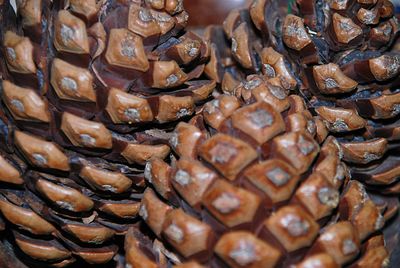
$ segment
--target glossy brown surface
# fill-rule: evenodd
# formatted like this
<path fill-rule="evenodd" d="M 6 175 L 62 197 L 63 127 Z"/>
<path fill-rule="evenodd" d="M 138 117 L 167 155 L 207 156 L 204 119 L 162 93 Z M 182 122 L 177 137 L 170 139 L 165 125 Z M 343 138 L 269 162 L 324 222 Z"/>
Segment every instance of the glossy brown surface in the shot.
<path fill-rule="evenodd" d="M 155 234 L 159 236 L 162 231 L 162 226 L 167 214 L 172 208 L 159 200 L 154 191 L 148 188 L 144 194 L 139 212 L 139 214 L 147 224 L 151 227 Z"/>
<path fill-rule="evenodd" d="M 89 43 L 85 23 L 80 19 L 69 12 L 65 10 L 61 10 L 58 14 L 55 23 L 55 33 L 54 46 L 58 51 L 69 52 L 77 54 L 89 54 Z"/>
<path fill-rule="evenodd" d="M 29 209 L 21 208 L 11 203 L 4 200 L 0 200 L 0 210 L 2 213 L 2 215 L 10 221 L 18 226 L 22 229 L 27 230 L 32 233 L 38 235 L 48 235 L 55 231 L 54 226 L 53 226 L 31 210 Z"/>
<path fill-rule="evenodd" d="M 233 138 L 227 135 L 221 134 L 217 134 L 212 138 L 203 143 L 199 150 L 199 153 L 202 158 L 212 165 L 230 180 L 235 180 L 236 176 L 243 168 L 254 160 L 257 156 L 257 152 L 246 143 L 238 139 Z"/>
<path fill-rule="evenodd" d="M 178 161 L 177 166 L 177 170 L 173 177 L 172 182 L 175 188 L 188 203 L 193 206 L 197 206 L 201 201 L 202 197 L 207 189 L 211 184 L 217 177 L 217 174 L 205 166 L 201 163 L 202 162 L 183 158 Z"/>
<path fill-rule="evenodd" d="M 6 48 L 7 53 L 5 58 L 7 62 L 9 68 L 12 72 L 27 74 L 36 72 L 36 67 L 34 61 L 33 49 L 34 50 L 32 43 L 28 38 L 20 36 L 11 31 L 7 31 L 4 37 L 4 45 Z"/>
<path fill-rule="evenodd" d="M 147 181 L 152 183 L 157 191 L 160 195 L 167 199 L 171 196 L 172 192 L 171 186 L 171 182 L 167 179 L 171 172 L 170 166 L 161 159 L 156 158 L 151 160 L 146 163 L 145 172 L 145 177 Z"/>
<path fill-rule="evenodd" d="M 263 267 L 267 268 L 274 267 L 280 258 L 280 252 L 268 244 L 254 236 L 253 234 L 244 232 L 232 232 L 223 236 L 217 244 L 215 248 L 216 253 L 233 268 L 246 266 L 250 268 Z"/>
<path fill-rule="evenodd" d="M 286 200 L 290 197 L 294 190 L 297 185 L 299 178 L 298 173 L 294 168 L 283 161 L 278 159 L 270 159 L 270 160 L 256 164 L 246 170 L 245 173 L 246 178 L 260 190 L 264 192 L 268 197 L 272 203 L 276 203 L 281 202 Z"/>
<path fill-rule="evenodd" d="M 209 189 L 203 196 L 203 203 L 212 214 L 225 225 L 229 227 L 234 227 L 246 223 L 251 223 L 254 219 L 255 215 L 260 204 L 261 200 L 258 196 L 251 192 L 232 185 L 223 180 L 216 180 Z"/>
<path fill-rule="evenodd" d="M 16 242 L 19 247 L 25 254 L 29 255 L 33 258 L 42 261 L 57 261 L 65 259 L 72 254 L 67 250 L 60 244 L 56 246 L 49 242 L 48 243 L 44 242 L 41 246 L 34 243 L 34 241 L 25 240 L 17 237 Z"/>
<path fill-rule="evenodd" d="M 132 181 L 121 173 L 112 172 L 105 170 L 98 169 L 90 166 L 86 166 L 81 170 L 80 175 L 86 182 L 98 189 L 103 190 L 108 190 L 112 192 L 119 193 L 125 192 L 129 189 L 132 184 Z"/>
<path fill-rule="evenodd" d="M 44 197 L 53 202 L 58 206 L 64 209 L 76 212 L 82 212 L 90 210 L 93 206 L 93 201 L 75 189 L 68 187 L 64 187 L 50 182 L 45 180 L 39 180 L 35 183 L 38 190 Z"/>
<path fill-rule="evenodd" d="M 288 15 L 285 19 L 285 21 L 283 27 L 283 38 L 285 43 L 288 47 L 297 51 L 301 51 L 304 48 L 310 43 L 311 43 L 311 39 L 308 35 L 305 28 L 301 18 L 293 15 Z"/>
<path fill-rule="evenodd" d="M 298 201 L 305 207 L 306 207 L 313 217 L 314 219 L 318 220 L 331 214 L 333 209 L 337 207 L 339 203 L 339 191 L 335 189 L 333 185 L 328 181 L 323 173 L 312 173 L 299 187 L 296 191 L 295 196 Z"/>
<path fill-rule="evenodd" d="M 196 127 L 186 123 L 182 122 L 178 124 L 169 141 L 171 146 L 180 157 L 195 158 L 196 152 L 197 154 L 198 147 L 205 138 L 205 135 Z"/>
<path fill-rule="evenodd" d="M 308 246 L 312 243 L 311 241 L 317 236 L 318 230 L 318 225 L 307 212 L 303 211 L 300 207 L 296 206 L 285 206 L 279 210 L 265 221 L 264 228 L 267 228 L 273 235 L 283 246 L 288 252 L 290 252 L 306 246 Z"/>
<path fill-rule="evenodd" d="M 183 256 L 188 257 L 197 254 L 208 249 L 212 235 L 212 228 L 208 225 L 202 222 L 195 218 L 188 215 L 179 209 L 175 209 L 167 213 L 166 221 L 164 221 L 162 234 L 170 244 L 171 243 Z"/>
<path fill-rule="evenodd" d="M 77 67 L 59 59 L 54 59 L 51 70 L 51 83 L 56 93 L 60 99 L 76 100 L 82 102 L 95 102 L 96 100 L 95 92 L 93 88 L 93 78 L 92 74 L 85 69 Z"/>
<path fill-rule="evenodd" d="M 322 252 L 326 252 L 331 255 L 337 264 L 342 265 L 349 262 L 356 257 L 360 250 L 360 243 L 359 238 L 355 229 L 351 223 L 347 222 L 341 222 L 335 225 L 327 227 L 319 238 L 316 243 L 316 248 L 320 246 Z"/>
<path fill-rule="evenodd" d="M 0 181 L 16 184 L 22 184 L 23 182 L 20 172 L 6 159 L 2 156 L 0 156 Z"/>
<path fill-rule="evenodd" d="M 48 123 L 50 119 L 48 108 L 48 104 L 32 89 L 19 87 L 7 80 L 3 80 L 3 90 L 2 95 L 3 99 L 7 106 L 10 110 L 13 115 L 15 119 L 19 120 L 34 121 L 39 121 Z"/>
<path fill-rule="evenodd" d="M 131 163 L 135 163 L 143 165 L 147 162 L 145 161 L 151 160 L 155 158 L 158 158 L 163 159 L 169 154 L 170 150 L 169 146 L 165 145 L 151 145 L 135 144 L 131 143 L 133 144 L 129 144 L 121 154 L 124 157 Z"/>
<path fill-rule="evenodd" d="M 52 142 L 46 141 L 36 136 L 33 136 L 19 131 L 15 131 L 15 137 L 16 143 L 27 159 L 34 165 L 44 168 L 49 168 L 62 170 L 67 171 L 70 169 L 67 156 L 63 152 L 57 145 Z"/>

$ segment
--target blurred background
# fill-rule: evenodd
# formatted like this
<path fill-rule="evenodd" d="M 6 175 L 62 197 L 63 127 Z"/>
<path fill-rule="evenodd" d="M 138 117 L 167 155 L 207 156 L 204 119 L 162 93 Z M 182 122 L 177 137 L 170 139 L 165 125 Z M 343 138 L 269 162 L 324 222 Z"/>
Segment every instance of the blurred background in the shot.
<path fill-rule="evenodd" d="M 191 27 L 197 28 L 206 26 L 212 24 L 221 24 L 226 16 L 230 10 L 237 8 L 244 7 L 248 4 L 252 2 L 252 0 L 184 0 L 184 5 L 186 9 L 189 13 L 190 17 L 189 23 Z M 396 8 L 396 13 L 399 14 L 400 12 L 400 0 L 390 0 L 395 4 Z M 10 0 L 14 7 L 15 5 L 15 0 Z"/>
<path fill-rule="evenodd" d="M 396 8 L 396 12 L 397 14 L 400 13 L 400 0 L 393 0 L 391 1 L 395 4 Z"/>
<path fill-rule="evenodd" d="M 252 0 L 184 0 L 184 4 L 186 9 L 190 15 L 189 25 L 192 27 L 203 27 L 212 24 L 221 24 L 226 16 L 230 10 L 237 8 L 244 7 L 248 4 L 252 2 Z M 400 12 L 400 0 L 391 0 L 396 7 L 396 13 L 399 14 Z"/>
<path fill-rule="evenodd" d="M 207 25 L 214 24 L 221 24 L 226 16 L 231 10 L 236 8 L 245 7 L 246 3 L 253 2 L 250 0 L 184 0 L 184 4 L 185 8 L 190 15 L 189 24 L 192 27 L 203 27 Z"/>

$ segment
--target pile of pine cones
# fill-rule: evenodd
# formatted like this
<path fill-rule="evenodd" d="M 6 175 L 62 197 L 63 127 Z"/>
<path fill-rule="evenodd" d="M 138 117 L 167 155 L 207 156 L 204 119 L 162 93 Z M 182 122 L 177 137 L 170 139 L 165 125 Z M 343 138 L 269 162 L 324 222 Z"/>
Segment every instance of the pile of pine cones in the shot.
<path fill-rule="evenodd" d="M 393 4 L 388 0 L 256 0 L 247 7 L 230 13 L 223 24 L 206 27 L 203 37 L 186 29 L 189 16 L 185 10 L 183 0 L 18 0 L 16 14 L 8 0 L 0 2 L 0 96 L 0 267 L 11 268 L 29 267 L 180 268 L 266 268 L 270 267 L 319 268 L 349 267 L 362 268 L 398 267 L 400 238 L 399 196 L 400 190 L 400 28 Z"/>

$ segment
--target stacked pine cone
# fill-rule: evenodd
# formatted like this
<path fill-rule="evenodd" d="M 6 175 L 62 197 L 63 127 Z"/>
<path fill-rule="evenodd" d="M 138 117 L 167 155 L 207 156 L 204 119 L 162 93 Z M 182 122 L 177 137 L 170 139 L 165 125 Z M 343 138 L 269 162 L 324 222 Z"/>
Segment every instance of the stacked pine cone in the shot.
<path fill-rule="evenodd" d="M 9 1 L 1 1 L 2 22 L 1 31 L 2 56 L 1 65 L 1 97 L 0 122 L 1 126 L 0 189 L 0 220 L 6 247 L 12 247 L 20 260 L 33 267 L 43 266 L 62 267 L 70 266 L 83 267 L 83 263 L 96 264 L 108 263 L 108 267 L 115 267 L 114 256 L 123 250 L 123 236 L 129 228 L 137 223 L 140 199 L 144 189 L 144 164 L 151 159 L 168 157 L 171 148 L 164 141 L 167 132 L 178 121 L 193 114 L 197 105 L 209 97 L 215 86 L 214 81 L 198 79 L 202 74 L 209 51 L 208 45 L 193 33 L 184 31 L 188 18 L 181 1 L 73 1 L 17 0 L 17 18 Z"/>
<path fill-rule="evenodd" d="M 103 267 L 343 267 L 389 267 L 391 250 L 396 238 L 385 241 L 385 236 L 398 232 L 399 221 L 393 220 L 398 208 L 398 189 L 397 146 L 398 94 L 399 56 L 392 46 L 397 37 L 397 24 L 391 3 L 385 0 L 301 1 L 290 3 L 286 1 L 256 0 L 249 8 L 233 11 L 222 26 L 208 27 L 204 39 L 184 30 L 188 17 L 180 0 L 132 0 L 76 1 L 18 0 L 18 13 L 16 18 L 7 0 L 1 4 L 4 25 L 1 30 L 3 60 L 0 71 L 2 77 L 0 203 L 1 236 L 6 248 L 28 267 L 81 267 L 87 263 Z"/>

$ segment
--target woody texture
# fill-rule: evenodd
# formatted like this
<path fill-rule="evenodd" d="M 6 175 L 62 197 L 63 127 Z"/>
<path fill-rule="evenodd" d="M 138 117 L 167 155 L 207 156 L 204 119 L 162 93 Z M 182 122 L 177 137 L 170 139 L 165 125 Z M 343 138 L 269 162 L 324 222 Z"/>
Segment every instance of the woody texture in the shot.
<path fill-rule="evenodd" d="M 398 198 L 399 190 L 397 152 L 398 89 L 400 66 L 397 45 L 398 24 L 391 1 L 277 1 L 259 0 L 251 2 L 247 8 L 232 11 L 221 26 L 209 26 L 203 35 L 211 46 L 211 58 L 205 69 L 205 74 L 219 83 L 218 92 L 190 122 L 178 124 L 170 141 L 175 156 L 168 162 L 153 159 L 146 164 L 145 178 L 153 186 L 145 191 L 139 213 L 148 226 L 144 229 L 131 229 L 125 239 L 126 262 L 135 268 L 146 262 L 146 267 L 167 267 L 171 263 L 178 267 L 394 267 L 398 264 Z M 152 236 L 144 236 L 146 228 L 151 228 Z"/>
<path fill-rule="evenodd" d="M 398 265 L 400 220 L 398 215 L 400 186 L 399 150 L 400 128 L 400 54 L 398 37 L 399 25 L 393 4 L 387 0 L 254 0 L 241 9 L 232 10 L 222 25 L 212 25 L 194 33 L 186 27 L 189 17 L 182 0 L 123 0 L 81 1 L 19 0 L 16 14 L 8 1 L 0 1 L 2 24 L 0 31 L 1 52 L 0 167 L 0 266 L 11 267 L 200 268 L 279 268 L 394 267 Z"/>
<path fill-rule="evenodd" d="M 10 1 L 1 1 L 1 50 L 0 173 L 0 225 L 4 256 L 12 255 L 29 267 L 82 267 L 86 265 L 115 267 L 123 253 L 123 238 L 129 227 L 137 224 L 141 195 L 145 186 L 143 173 L 146 161 L 156 158 L 163 159 L 170 154 L 170 146 L 159 139 L 179 121 L 192 115 L 199 104 L 208 98 L 215 86 L 215 81 L 200 78 L 209 55 L 209 47 L 198 35 L 185 30 L 188 18 L 181 1 L 68 1 L 16 0 L 17 14 L 12 8 Z M 17 262 L 4 259 L 6 263 L 0 267 L 17 267 Z"/>

